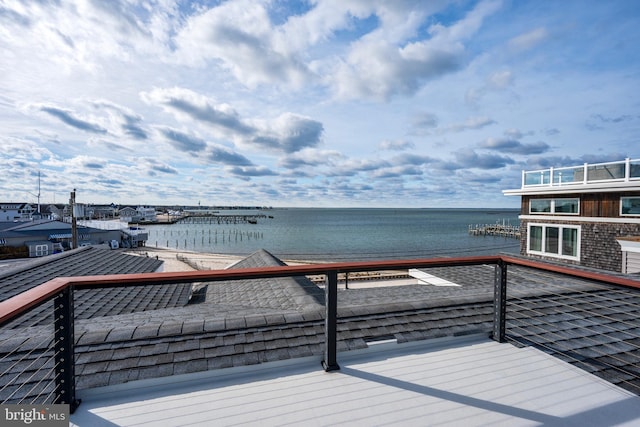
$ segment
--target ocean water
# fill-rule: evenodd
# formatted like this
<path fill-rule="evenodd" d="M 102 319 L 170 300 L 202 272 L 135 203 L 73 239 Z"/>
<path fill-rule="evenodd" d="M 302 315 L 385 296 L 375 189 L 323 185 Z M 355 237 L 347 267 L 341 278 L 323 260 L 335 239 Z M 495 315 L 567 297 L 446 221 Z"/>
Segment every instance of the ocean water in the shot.
<path fill-rule="evenodd" d="M 463 256 L 519 252 L 519 241 L 514 238 L 483 236 L 470 236 L 468 232 L 469 225 L 498 223 L 512 225 L 519 225 L 518 210 L 496 209 L 382 209 L 360 208 L 297 208 L 283 209 L 276 208 L 267 210 L 231 211 L 220 211 L 219 214 L 265 214 L 268 218 L 259 218 L 257 224 L 181 224 L 144 226 L 150 235 L 146 246 L 201 252 L 246 255 L 260 249 L 265 249 L 283 259 L 330 261 L 345 261 L 423 258 L 447 256 Z"/>

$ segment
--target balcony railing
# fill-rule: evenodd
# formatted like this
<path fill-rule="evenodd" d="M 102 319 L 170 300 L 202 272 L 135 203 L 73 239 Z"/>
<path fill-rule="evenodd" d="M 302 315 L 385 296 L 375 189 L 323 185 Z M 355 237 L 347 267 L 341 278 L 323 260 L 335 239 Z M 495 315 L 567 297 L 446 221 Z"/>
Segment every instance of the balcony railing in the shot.
<path fill-rule="evenodd" d="M 74 290 L 132 286 L 221 281 L 321 275 L 326 277 L 325 287 L 324 350 L 322 365 L 326 371 L 339 369 L 337 354 L 337 330 L 338 274 L 387 270 L 401 270 L 415 268 L 452 267 L 482 265 L 495 265 L 492 338 L 499 342 L 505 342 L 506 309 L 507 305 L 507 265 L 516 265 L 548 271 L 609 284 L 640 288 L 640 283 L 623 277 L 607 275 L 541 263 L 531 260 L 505 256 L 477 256 L 473 257 L 338 263 L 273 267 L 167 273 L 157 273 L 57 278 L 0 303 L 0 333 L 4 333 L 11 322 L 46 302 L 53 301 L 54 318 L 48 328 L 33 328 L 28 338 L 11 338 L 1 337 L 4 342 L 0 362 L 1 381 L 0 388 L 0 403 L 56 403 L 69 404 L 72 413 L 80 403 L 76 395 L 74 339 Z M 48 342 L 49 349 L 43 352 L 35 341 Z M 20 396 L 30 396 L 27 400 Z"/>
<path fill-rule="evenodd" d="M 636 180 L 640 180 L 640 159 L 633 160 L 628 158 L 623 161 L 592 164 L 585 163 L 579 166 L 554 168 L 522 172 L 522 188 L 537 187 L 551 187 L 560 186 L 583 185 L 614 182 L 630 182 Z"/>

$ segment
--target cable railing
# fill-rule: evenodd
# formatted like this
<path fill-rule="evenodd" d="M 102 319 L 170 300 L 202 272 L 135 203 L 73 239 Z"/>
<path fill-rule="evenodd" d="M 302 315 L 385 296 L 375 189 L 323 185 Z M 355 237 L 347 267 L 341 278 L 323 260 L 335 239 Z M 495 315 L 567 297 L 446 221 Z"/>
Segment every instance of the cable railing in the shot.
<path fill-rule="evenodd" d="M 218 270 L 57 278 L 13 297 L 0 303 L 0 403 L 61 403 L 69 405 L 72 413 L 80 403 L 76 394 L 74 318 L 74 290 L 203 282 L 210 282 L 325 275 L 324 328 L 322 366 L 327 371 L 340 369 L 338 361 L 338 274 L 379 271 L 494 265 L 493 292 L 491 338 L 499 342 L 533 343 L 548 352 L 561 353 L 562 334 L 551 329 L 544 334 L 533 333 L 533 322 L 523 323 L 522 318 L 533 318 L 549 327 L 557 324 L 552 315 L 535 306 L 546 297 L 555 308 L 582 309 L 582 315 L 571 314 L 564 319 L 563 328 L 599 327 L 601 336 L 617 335 L 617 340 L 640 355 L 640 326 L 622 313 L 611 312 L 603 316 L 602 307 L 584 301 L 596 290 L 605 291 L 603 300 L 615 300 L 611 285 L 627 287 L 628 294 L 623 295 L 624 303 L 635 309 L 640 303 L 640 283 L 625 276 L 614 276 L 515 257 L 494 255 L 452 258 L 348 262 L 287 266 Z M 516 288 L 507 296 L 507 271 L 508 265 L 561 274 L 565 276 L 603 284 L 601 288 L 594 286 L 585 292 L 570 285 L 563 289 L 546 289 L 541 292 L 521 292 Z M 53 324 L 41 326 L 36 319 L 33 325 L 15 325 L 19 317 L 41 307 L 52 300 Z M 604 353 L 605 360 L 584 356 L 577 356 L 578 350 L 572 349 L 565 358 L 571 358 L 584 364 L 608 362 L 613 368 L 618 360 Z M 636 384 L 640 373 L 625 367 L 621 371 L 629 384 Z M 626 329 L 622 330 L 597 322 L 598 318 L 621 323 Z"/>
<path fill-rule="evenodd" d="M 613 383 L 640 395 L 640 325 L 637 318 L 640 304 L 640 295 L 635 289 L 622 287 L 613 289 L 609 286 L 593 284 L 587 290 L 555 283 L 548 293 L 534 296 L 511 293 L 508 299 L 507 328 L 509 332 L 507 340 L 515 344 L 531 345 L 591 372 L 597 366 L 598 371 L 606 372 L 606 378 Z"/>

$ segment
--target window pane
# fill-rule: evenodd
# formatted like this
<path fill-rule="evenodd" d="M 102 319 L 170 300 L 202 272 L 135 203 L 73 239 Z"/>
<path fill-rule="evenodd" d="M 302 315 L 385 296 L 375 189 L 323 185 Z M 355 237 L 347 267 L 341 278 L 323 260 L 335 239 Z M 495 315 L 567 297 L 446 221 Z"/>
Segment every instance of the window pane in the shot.
<path fill-rule="evenodd" d="M 555 199 L 555 213 L 578 213 L 579 199 Z"/>
<path fill-rule="evenodd" d="M 562 232 L 562 255 L 573 256 L 573 257 L 577 256 L 577 231 L 579 230 L 572 228 L 564 228 Z"/>
<path fill-rule="evenodd" d="M 535 171 L 525 172 L 525 185 L 542 185 L 550 183 L 550 170 L 544 171 Z"/>
<path fill-rule="evenodd" d="M 640 198 L 632 197 L 626 197 L 621 199 L 622 205 L 622 214 L 631 215 L 640 215 Z"/>
<path fill-rule="evenodd" d="M 618 179 L 623 179 L 625 175 L 625 165 L 619 162 L 614 164 L 598 165 L 594 165 L 588 166 L 588 180 L 591 181 L 605 180 Z"/>
<path fill-rule="evenodd" d="M 531 226 L 529 236 L 529 250 L 532 251 L 538 251 L 538 252 L 542 251 L 542 226 Z"/>
<path fill-rule="evenodd" d="M 559 254 L 559 229 L 555 227 L 547 227 L 545 235 L 545 252 L 550 253 Z"/>
<path fill-rule="evenodd" d="M 551 212 L 551 200 L 547 199 L 532 199 L 530 202 L 530 212 L 533 213 L 547 213 Z"/>

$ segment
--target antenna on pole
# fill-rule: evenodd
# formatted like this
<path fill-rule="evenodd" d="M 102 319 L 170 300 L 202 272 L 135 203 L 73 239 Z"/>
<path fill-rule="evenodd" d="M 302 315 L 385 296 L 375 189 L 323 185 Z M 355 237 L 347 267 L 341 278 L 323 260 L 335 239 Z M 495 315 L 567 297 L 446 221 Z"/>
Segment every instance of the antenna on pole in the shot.
<path fill-rule="evenodd" d="M 78 247 L 77 222 L 75 211 L 76 207 L 76 191 L 74 188 L 70 196 L 71 213 L 72 223 L 72 236 L 71 249 L 74 249 Z"/>

